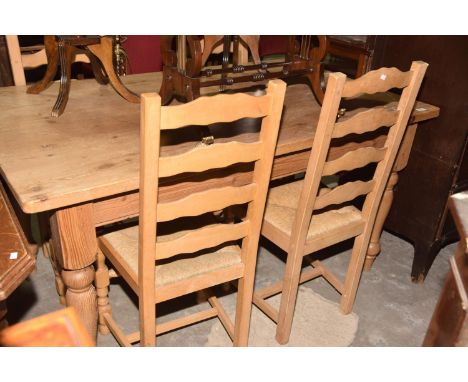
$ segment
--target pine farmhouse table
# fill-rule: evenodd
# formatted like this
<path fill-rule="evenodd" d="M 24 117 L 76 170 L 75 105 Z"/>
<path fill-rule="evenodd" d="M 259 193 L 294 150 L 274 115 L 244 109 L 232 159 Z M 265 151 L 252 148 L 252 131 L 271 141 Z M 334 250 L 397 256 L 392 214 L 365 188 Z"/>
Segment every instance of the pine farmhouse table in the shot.
<path fill-rule="evenodd" d="M 59 84 L 55 83 L 39 95 L 26 94 L 26 86 L 0 88 L 0 172 L 22 211 L 28 214 L 38 213 L 49 214 L 53 249 L 66 288 L 65 299 L 66 305 L 75 307 L 93 338 L 97 332 L 97 306 L 99 302 L 93 283 L 95 271 L 93 266 L 97 251 L 96 228 L 138 214 L 139 160 L 139 105 L 127 102 L 108 86 L 101 86 L 94 79 L 75 81 L 65 112 L 58 118 L 50 117 L 50 106 L 55 100 Z M 279 178 L 298 173 L 305 170 L 320 110 L 310 88 L 305 84 L 296 84 L 288 86 L 272 178 Z M 439 116 L 439 108 L 418 101 L 412 117 L 381 207 L 368 255 L 368 266 L 380 250 L 379 242 L 383 224 L 391 204 L 393 188 L 397 182 L 398 174 L 406 165 L 418 122 Z M 209 187 L 211 181 L 191 182 L 189 178 L 178 182 L 169 182 L 161 189 L 160 200 L 167 200 Z M 124 77 L 122 82 L 136 93 L 158 91 L 161 83 L 161 73 L 149 73 Z M 250 176 L 250 170 L 239 168 L 229 173 L 223 172 L 214 182 L 229 184 L 243 184 Z M 162 151 L 186 150 L 188 146 L 199 144 L 196 139 L 189 143 L 181 143 L 175 138 L 168 137 Z M 254 139 L 255 129 L 246 125 L 236 130 L 236 139 L 246 141 Z M 357 145 L 349 143 L 335 148 L 330 155 L 340 155 Z M 358 145 L 382 145 L 380 137 L 371 137 Z M 214 140 L 232 139 L 225 133 L 220 133 Z"/>

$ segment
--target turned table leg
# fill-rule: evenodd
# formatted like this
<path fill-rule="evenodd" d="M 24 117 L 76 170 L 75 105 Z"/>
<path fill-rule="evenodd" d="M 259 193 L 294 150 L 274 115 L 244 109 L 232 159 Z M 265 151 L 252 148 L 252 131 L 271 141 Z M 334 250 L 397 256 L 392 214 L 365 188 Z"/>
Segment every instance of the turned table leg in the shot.
<path fill-rule="evenodd" d="M 97 312 L 96 291 L 93 285 L 95 271 L 93 266 L 91 265 L 79 270 L 62 270 L 62 277 L 67 288 L 65 296 L 66 306 L 73 306 L 94 340 L 96 342 L 97 326 Z"/>
<path fill-rule="evenodd" d="M 97 302 L 96 291 L 93 284 L 95 274 L 93 264 L 96 260 L 97 248 L 96 232 L 94 227 L 93 210 L 92 203 L 56 211 L 51 220 L 52 241 L 54 254 L 62 270 L 61 274 L 66 288 L 65 300 L 67 305 L 75 308 L 92 338 L 96 341 L 97 331 Z"/>
<path fill-rule="evenodd" d="M 380 206 L 375 222 L 373 231 L 371 236 L 371 240 L 368 249 L 364 266 L 364 271 L 370 271 L 372 267 L 373 263 L 381 250 L 380 239 L 386 217 L 387 217 L 393 200 L 394 188 L 398 181 L 398 172 L 392 172 L 388 181 Z"/>
<path fill-rule="evenodd" d="M 102 85 L 106 85 L 109 83 L 109 79 L 106 74 L 99 61 L 94 55 L 88 53 L 88 57 L 93 71 L 93 73 L 97 82 Z"/>
<path fill-rule="evenodd" d="M 367 254 L 364 266 L 364 271 L 370 271 L 375 260 L 381 250 L 380 239 L 384 223 L 390 210 L 393 200 L 394 189 L 398 181 L 398 173 L 406 167 L 416 131 L 417 129 L 417 124 L 410 124 L 407 129 L 401 145 L 391 174 L 378 211 Z"/>

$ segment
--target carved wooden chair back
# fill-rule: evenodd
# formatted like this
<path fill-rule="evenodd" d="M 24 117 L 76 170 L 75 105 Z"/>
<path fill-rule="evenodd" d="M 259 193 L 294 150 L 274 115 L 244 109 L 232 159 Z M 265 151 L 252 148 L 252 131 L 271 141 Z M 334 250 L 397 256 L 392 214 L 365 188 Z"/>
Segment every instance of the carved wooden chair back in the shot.
<path fill-rule="evenodd" d="M 26 85 L 25 70 L 37 68 L 37 67 L 48 64 L 48 60 L 45 47 L 44 45 L 38 45 L 31 47 L 20 47 L 19 41 L 17 35 L 7 35 L 6 40 L 15 87 L 16 86 Z M 90 63 L 89 58 L 84 54 L 77 54 L 73 62 L 81 62 Z M 54 36 L 45 36 L 45 39 L 49 38 L 54 40 Z"/>
<path fill-rule="evenodd" d="M 223 95 L 204 97 L 183 105 L 161 107 L 161 97 L 156 94 L 143 94 L 141 112 L 140 211 L 139 226 L 110 233 L 100 237 L 100 246 L 104 254 L 139 296 L 140 332 L 125 337 L 106 310 L 101 309 L 102 319 L 123 346 L 141 339 L 141 344 L 147 346 L 155 345 L 155 335 L 212 317 L 218 316 L 236 345 L 247 345 L 258 242 L 280 121 L 286 85 L 280 79 L 269 82 L 266 95 L 257 97 L 245 94 Z M 232 122 L 244 118 L 262 118 L 261 129 L 257 141 L 250 143 L 232 141 L 197 147 L 180 155 L 161 156 L 160 145 L 161 131 L 177 129 L 191 125 L 206 125 L 222 122 Z M 208 170 L 225 168 L 234 164 L 252 162 L 254 167 L 251 182 L 240 186 L 215 187 L 170 201 L 158 200 L 159 179 L 175 176 L 184 173 L 202 173 L 206 176 Z M 238 296 L 235 324 L 232 324 L 216 297 L 212 296 L 208 299 L 213 309 L 181 319 L 158 325 L 155 320 L 156 303 L 171 299 L 238 279 Z M 202 217 L 230 206 L 247 203 L 247 215 L 240 223 L 232 224 L 214 223 L 195 230 L 188 230 L 164 236 L 159 234 L 160 223 L 171 221 L 184 217 Z M 98 275 L 104 265 L 102 259 L 98 261 Z M 101 292 L 100 282 L 95 280 L 99 296 Z M 233 244 L 241 241 L 241 248 Z M 179 254 L 191 254 L 188 258 Z"/>
<path fill-rule="evenodd" d="M 368 73 L 356 80 L 351 80 L 341 73 L 330 74 L 313 145 L 304 180 L 284 185 L 271 189 L 267 203 L 262 233 L 288 253 L 284 281 L 256 293 L 253 301 L 277 323 L 277 340 L 281 343 L 288 342 L 299 283 L 321 275 L 342 294 L 341 310 L 348 314 L 352 309 L 366 254 L 380 202 L 408 122 L 427 64 L 422 62 L 413 62 L 410 71 L 402 72 L 395 68 L 383 68 Z M 312 262 L 313 269 L 300 273 L 303 256 L 351 238 L 355 238 L 352 253 L 344 284 L 323 264 L 317 260 Z M 341 101 L 367 94 L 385 92 L 393 88 L 404 89 L 397 106 L 387 105 L 355 110 L 338 119 Z M 356 143 L 361 134 L 371 133 L 384 126 L 389 128 L 385 141 L 381 147 L 361 147 L 349 152 L 350 142 L 344 148 L 345 154 L 340 156 L 340 150 L 335 147 L 331 150 L 330 145 L 346 136 Z M 364 167 L 375 162 L 376 167 L 371 179 L 367 181 L 358 180 L 340 184 L 333 188 L 321 187 L 323 177 L 343 173 Z M 264 299 L 282 291 L 282 297 L 279 314 Z M 359 196 L 364 196 L 364 202 L 361 210 L 348 204 Z"/>

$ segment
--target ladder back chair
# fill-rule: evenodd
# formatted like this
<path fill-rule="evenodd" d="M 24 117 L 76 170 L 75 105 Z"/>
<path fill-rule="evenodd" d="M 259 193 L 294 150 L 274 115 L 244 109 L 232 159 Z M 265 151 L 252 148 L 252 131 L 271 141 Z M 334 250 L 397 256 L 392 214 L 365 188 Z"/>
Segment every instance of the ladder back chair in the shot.
<path fill-rule="evenodd" d="M 140 148 L 140 205 L 139 226 L 122 229 L 100 236 L 96 276 L 96 286 L 99 299 L 99 323 L 102 334 L 109 329 L 121 345 L 128 346 L 138 341 L 144 346 L 156 345 L 156 335 L 214 317 L 218 316 L 236 346 L 247 346 L 258 243 L 278 132 L 286 86 L 280 79 L 269 82 L 266 95 L 258 97 L 245 94 L 221 95 L 200 98 L 190 103 L 174 106 L 161 106 L 161 97 L 156 94 L 142 94 Z M 191 125 L 201 126 L 222 122 L 232 122 L 244 118 L 263 118 L 257 142 L 245 143 L 233 140 L 206 146 L 202 145 L 178 155 L 160 155 L 160 131 L 176 129 Z M 224 168 L 240 162 L 253 164 L 252 182 L 240 186 L 214 187 L 168 202 L 158 201 L 159 179 L 189 172 L 208 174 L 207 170 Z M 162 324 L 156 324 L 156 304 L 238 279 L 238 294 L 234 325 L 215 296 L 211 295 L 208 300 L 213 308 Z M 140 331 L 126 336 L 113 319 L 107 301 L 109 274 L 104 258 L 106 257 L 139 297 Z M 247 203 L 247 215 L 240 223 L 232 224 L 215 223 L 196 229 L 184 230 L 166 235 L 160 235 L 161 223 L 184 217 L 200 218 L 227 207 Z"/>
<path fill-rule="evenodd" d="M 288 254 L 283 280 L 260 290 L 255 290 L 253 302 L 277 324 L 276 339 L 281 344 L 287 343 L 290 335 L 299 284 L 322 275 L 341 295 L 340 310 L 346 315 L 352 310 L 366 254 L 379 205 L 401 142 L 427 66 L 425 62 L 413 62 L 410 71 L 402 72 L 395 68 L 383 68 L 368 73 L 356 80 L 351 80 L 341 73 L 330 74 L 312 149 L 304 179 L 271 188 L 267 199 L 262 234 Z M 319 260 L 311 260 L 311 268 L 300 272 L 304 256 L 354 237 L 354 244 L 344 283 L 340 280 Z M 397 107 L 390 105 L 357 109 L 337 119 L 342 99 L 352 99 L 364 94 L 385 92 L 393 88 L 403 88 Z M 373 132 L 382 127 L 389 127 L 383 147 L 361 147 L 337 157 L 340 150 L 330 151 L 330 144 L 345 136 L 355 142 L 361 134 Z M 376 167 L 371 179 L 367 181 L 350 181 L 332 188 L 321 186 L 322 177 L 343 173 L 364 167 L 375 162 Z M 282 292 L 279 312 L 267 302 L 267 298 Z M 358 196 L 365 196 L 362 209 L 355 208 L 351 203 Z"/>

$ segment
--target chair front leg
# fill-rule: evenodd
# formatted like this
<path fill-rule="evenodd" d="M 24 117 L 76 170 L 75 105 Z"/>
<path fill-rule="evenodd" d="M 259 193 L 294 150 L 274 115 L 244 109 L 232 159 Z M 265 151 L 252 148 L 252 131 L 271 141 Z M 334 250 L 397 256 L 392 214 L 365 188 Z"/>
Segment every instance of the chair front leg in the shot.
<path fill-rule="evenodd" d="M 278 322 L 276 332 L 276 340 L 281 344 L 286 344 L 289 340 L 291 332 L 299 284 L 302 263 L 303 253 L 296 248 L 289 252 L 286 263 L 281 300 L 279 311 Z"/>
<path fill-rule="evenodd" d="M 368 241 L 364 242 L 365 231 L 360 236 L 356 237 L 347 272 L 342 295 L 340 302 L 340 309 L 343 314 L 350 314 L 353 308 L 360 279 L 362 274 L 363 268 L 368 246 Z"/>

